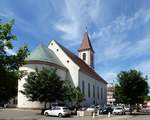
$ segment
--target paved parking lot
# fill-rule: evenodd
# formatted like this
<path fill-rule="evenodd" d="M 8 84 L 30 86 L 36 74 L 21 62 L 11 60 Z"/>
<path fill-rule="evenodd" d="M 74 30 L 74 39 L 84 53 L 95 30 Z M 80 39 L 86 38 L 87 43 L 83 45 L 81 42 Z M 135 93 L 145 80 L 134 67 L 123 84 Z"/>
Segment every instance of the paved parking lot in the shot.
<path fill-rule="evenodd" d="M 119 116 L 121 115 L 112 116 L 109 118 L 108 119 L 107 115 L 103 115 L 97 116 L 93 119 L 92 116 L 80 117 L 74 116 L 61 118 L 55 117 L 46 117 L 40 114 L 40 111 L 30 110 L 26 110 L 10 109 L 0 109 L 0 120 L 146 120 L 150 120 L 150 115 L 141 115 L 131 116 L 127 115 Z"/>
<path fill-rule="evenodd" d="M 40 111 L 30 110 L 25 110 L 9 109 L 1 109 L 0 112 L 0 120 L 60 120 L 58 119 L 65 120 L 93 120 L 92 116 L 79 117 L 75 116 L 67 117 L 60 118 L 56 117 L 50 117 L 52 116 L 47 117 L 40 114 Z M 95 120 L 99 120 L 102 119 L 107 118 L 107 115 L 99 115 L 101 116 L 97 116 L 96 115 Z"/>

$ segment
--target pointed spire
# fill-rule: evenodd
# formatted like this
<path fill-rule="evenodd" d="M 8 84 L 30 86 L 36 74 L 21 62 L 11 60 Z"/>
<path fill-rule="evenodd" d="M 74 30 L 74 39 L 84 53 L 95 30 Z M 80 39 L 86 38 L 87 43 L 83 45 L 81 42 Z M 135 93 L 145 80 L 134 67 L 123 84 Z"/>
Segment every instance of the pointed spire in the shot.
<path fill-rule="evenodd" d="M 93 53 L 94 51 L 91 44 L 87 30 L 87 26 L 86 28 L 86 33 L 85 31 L 84 36 L 80 47 L 78 51 L 89 50 L 91 50 Z"/>
<path fill-rule="evenodd" d="M 88 32 L 87 25 L 86 27 L 86 32 Z"/>

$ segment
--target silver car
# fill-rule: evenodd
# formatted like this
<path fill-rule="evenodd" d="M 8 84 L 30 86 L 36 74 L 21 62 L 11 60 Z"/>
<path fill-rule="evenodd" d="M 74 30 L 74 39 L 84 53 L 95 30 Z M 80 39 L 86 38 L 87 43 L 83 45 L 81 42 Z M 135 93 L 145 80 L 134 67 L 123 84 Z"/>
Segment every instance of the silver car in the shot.
<path fill-rule="evenodd" d="M 58 107 L 53 107 L 52 109 L 46 110 L 44 112 L 45 117 L 46 116 L 50 116 L 48 115 L 52 116 L 56 116 L 60 117 L 65 116 L 70 116 L 71 115 L 71 111 L 66 107 L 60 107 L 56 106 Z"/>
<path fill-rule="evenodd" d="M 113 114 L 120 114 L 124 115 L 125 113 L 125 109 L 121 107 L 114 107 Z"/>

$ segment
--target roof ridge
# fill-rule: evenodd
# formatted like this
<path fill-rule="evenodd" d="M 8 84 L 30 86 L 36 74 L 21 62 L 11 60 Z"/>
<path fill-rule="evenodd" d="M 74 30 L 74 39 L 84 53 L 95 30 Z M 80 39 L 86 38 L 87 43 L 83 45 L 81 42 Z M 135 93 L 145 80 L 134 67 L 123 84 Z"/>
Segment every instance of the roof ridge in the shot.
<path fill-rule="evenodd" d="M 88 50 L 89 49 L 94 52 L 91 42 L 89 37 L 88 32 L 85 32 L 83 37 L 81 45 L 79 49 L 77 50 L 79 51 Z"/>
<path fill-rule="evenodd" d="M 64 65 L 62 63 L 55 54 L 54 52 L 47 47 L 45 46 L 47 45 L 41 44 L 40 44 L 33 49 L 35 50 L 32 50 L 30 54 L 26 59 L 26 60 L 30 60 L 28 61 L 33 60 L 37 60 L 49 62 L 56 63 L 59 65 L 64 67 Z"/>
<path fill-rule="evenodd" d="M 91 74 L 93 75 L 91 76 L 96 78 L 94 79 L 101 80 L 106 83 L 108 83 L 97 73 L 96 72 L 96 71 L 89 66 L 81 59 L 76 55 L 68 49 L 66 48 L 62 45 L 56 41 L 55 41 L 67 55 L 79 66 L 81 70 L 82 70 L 89 74 Z"/>

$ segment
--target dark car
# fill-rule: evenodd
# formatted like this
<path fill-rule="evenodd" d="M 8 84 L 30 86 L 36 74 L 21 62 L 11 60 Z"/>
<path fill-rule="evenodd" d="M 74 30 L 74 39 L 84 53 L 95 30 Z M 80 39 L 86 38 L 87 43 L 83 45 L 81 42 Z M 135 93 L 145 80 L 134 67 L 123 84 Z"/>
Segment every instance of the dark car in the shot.
<path fill-rule="evenodd" d="M 4 103 L 0 103 L 0 107 L 4 107 Z"/>
<path fill-rule="evenodd" d="M 100 109 L 100 114 L 108 114 L 110 111 L 111 115 L 113 110 L 111 107 L 104 107 Z"/>
<path fill-rule="evenodd" d="M 0 107 L 5 108 L 7 107 L 7 102 L 2 101 L 1 103 L 0 101 Z"/>

